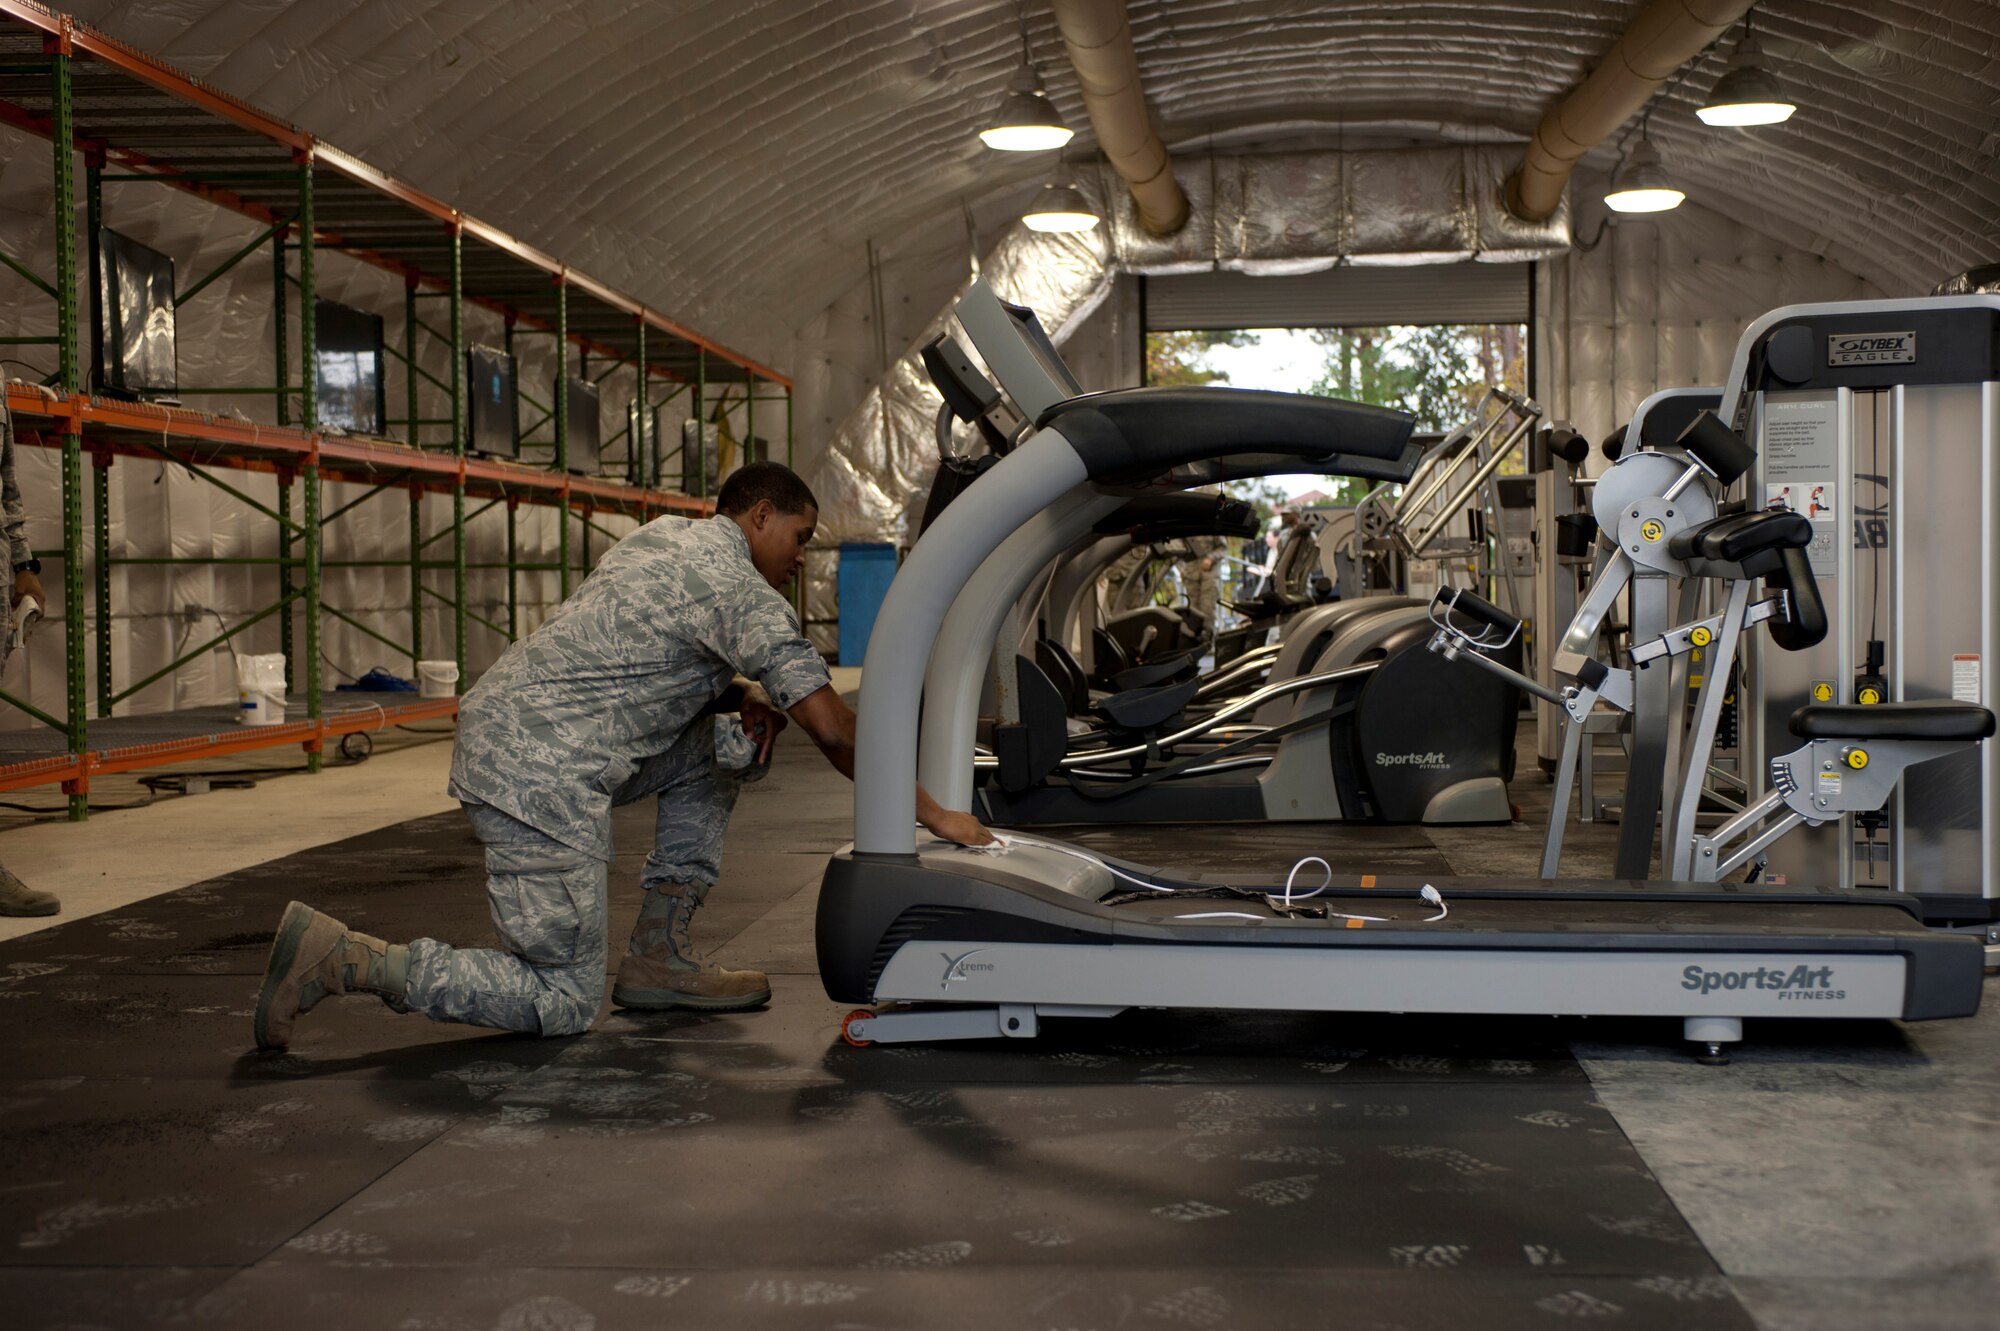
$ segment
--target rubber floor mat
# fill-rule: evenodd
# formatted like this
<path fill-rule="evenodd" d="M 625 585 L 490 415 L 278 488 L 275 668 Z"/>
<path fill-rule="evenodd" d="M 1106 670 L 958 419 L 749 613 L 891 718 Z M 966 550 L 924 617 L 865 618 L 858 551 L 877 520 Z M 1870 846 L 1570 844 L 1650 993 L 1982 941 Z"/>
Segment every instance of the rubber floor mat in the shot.
<path fill-rule="evenodd" d="M 487 941 L 480 854 L 460 819 L 447 815 L 373 833 L 0 947 L 0 1159 L 0 1279 L 12 1295 L 9 1327 L 105 1326 L 546 1328 L 709 1327 L 1043 1328 L 1544 1327 L 1582 1321 L 1637 1328 L 1750 1327 L 1733 1291 L 1580 1073 L 1562 1023 L 1327 1014 L 1152 1012 L 1048 1024 L 1039 1040 L 853 1048 L 813 975 L 777 975 L 771 1010 L 723 1015 L 604 1014 L 590 1034 L 556 1041 L 432 1025 L 365 998 L 329 1001 L 301 1021 L 296 1047 L 276 1056 L 250 1050 L 248 1014 L 276 910 L 297 895 L 388 935 Z M 737 902 L 715 941 L 763 914 L 801 917 L 813 891 L 784 876 L 767 831 L 746 828 L 721 890 Z M 613 877 L 619 910 L 636 906 L 634 856 Z"/>

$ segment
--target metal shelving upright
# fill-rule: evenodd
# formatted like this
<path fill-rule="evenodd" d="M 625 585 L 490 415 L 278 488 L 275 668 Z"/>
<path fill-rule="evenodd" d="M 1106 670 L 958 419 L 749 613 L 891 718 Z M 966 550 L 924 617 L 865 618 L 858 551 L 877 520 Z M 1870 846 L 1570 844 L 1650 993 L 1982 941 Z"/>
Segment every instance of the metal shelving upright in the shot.
<path fill-rule="evenodd" d="M 0 0 L 0 121 L 52 143 L 54 279 L 40 277 L 31 258 L 0 253 L 0 261 L 51 299 L 55 331 L 4 340 L 56 347 L 58 367 L 41 389 L 8 387 L 20 441 L 61 450 L 63 548 L 39 553 L 61 562 L 66 694 L 61 718 L 0 690 L 0 699 L 60 732 L 60 752 L 0 746 L 0 791 L 61 782 L 76 820 L 86 816 L 90 776 L 299 742 L 314 769 L 329 736 L 455 714 L 456 699 L 370 702 L 328 714 L 319 640 L 328 615 L 416 662 L 422 654 L 425 598 L 447 604 L 461 682 L 466 675 L 468 621 L 511 640 L 518 633 L 517 576 L 545 565 L 519 561 L 515 525 L 523 503 L 556 510 L 559 593 L 588 567 L 600 511 L 637 518 L 713 511 L 700 485 L 693 496 L 568 473 L 566 393 L 552 402 L 553 466 L 539 467 L 479 457 L 469 451 L 462 370 L 468 305 L 499 314 L 509 335 L 533 329 L 556 338 L 559 380 L 574 347 L 581 367 L 632 368 L 639 384 L 637 426 L 621 432 L 647 478 L 681 450 L 651 436 L 652 408 L 687 391 L 698 422 L 711 384 L 741 385 L 749 438 L 757 401 L 785 401 L 787 462 L 792 455 L 790 379 L 281 120 L 31 0 Z M 182 387 L 183 395 L 262 395 L 274 401 L 276 426 L 86 393 L 81 363 L 75 216 L 79 158 L 92 271 L 106 183 L 166 185 L 262 223 L 257 237 L 175 296 L 180 306 L 267 246 L 272 258 L 274 384 Z M 384 350 L 404 371 L 403 443 L 319 430 L 313 347 L 316 256 L 328 249 L 400 275 L 405 297 L 403 346 Z M 275 571 L 275 601 L 137 683 L 118 689 L 112 656 L 111 570 L 118 565 L 195 563 L 265 566 Z M 110 551 L 109 470 L 120 456 L 174 460 L 277 524 L 276 556 L 138 557 Z M 220 725 L 214 708 L 187 715 L 181 731 L 156 716 L 126 729 L 145 742 L 91 744 L 90 703 L 113 742 L 128 719 L 111 717 L 117 702 L 274 615 L 306 720 L 250 729 Z M 322 600 L 322 571 L 329 567 L 387 567 L 408 564 L 411 581 L 410 642 L 399 643 Z M 411 533 L 408 559 L 326 561 L 325 528 L 367 500 L 406 493 Z M 507 584 L 507 624 L 490 621 L 467 608 L 467 522 L 496 506 L 505 511 Z M 233 470 L 273 473 L 278 503 L 265 506 L 216 474 Z M 358 482 L 368 490 L 328 514 L 320 511 L 326 481 Z M 420 382 L 448 393 L 449 417 L 421 417 Z M 452 521 L 424 535 L 424 497 L 449 498 Z M 420 318 L 420 300 L 446 302 L 447 329 Z M 87 598 L 95 613 L 96 660 L 85 662 Z M 84 456 L 91 461 L 89 544 L 85 539 Z M 425 572 L 448 570 L 451 595 L 429 585 Z M 298 299 L 297 346 L 291 345 L 289 301 Z M 572 520 L 581 536 L 581 569 L 571 555 Z M 450 539 L 450 558 L 425 557 L 441 539 Z M 296 604 L 304 651 L 292 653 Z M 448 424 L 443 441 L 425 432 Z"/>

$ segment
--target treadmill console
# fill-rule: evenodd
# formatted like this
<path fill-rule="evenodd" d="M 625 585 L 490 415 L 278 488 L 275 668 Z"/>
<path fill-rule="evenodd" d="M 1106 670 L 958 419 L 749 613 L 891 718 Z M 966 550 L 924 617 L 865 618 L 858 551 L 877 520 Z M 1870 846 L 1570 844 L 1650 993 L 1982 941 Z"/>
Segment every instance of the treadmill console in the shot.
<path fill-rule="evenodd" d="M 1024 419 L 1035 420 L 1058 403 L 1083 395 L 1084 390 L 1055 348 L 1033 310 L 1001 300 L 982 279 L 974 283 L 954 309 L 957 319 Z"/>

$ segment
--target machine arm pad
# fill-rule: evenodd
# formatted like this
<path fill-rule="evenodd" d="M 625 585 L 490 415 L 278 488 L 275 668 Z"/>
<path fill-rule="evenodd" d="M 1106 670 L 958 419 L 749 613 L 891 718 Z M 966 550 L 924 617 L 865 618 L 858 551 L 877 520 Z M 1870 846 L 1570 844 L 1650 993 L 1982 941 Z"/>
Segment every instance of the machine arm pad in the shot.
<path fill-rule="evenodd" d="M 1828 616 L 1804 548 L 1792 547 L 1781 550 L 1779 568 L 1765 577 L 1765 586 L 1785 592 L 1785 614 L 1769 621 L 1769 631 L 1774 642 L 1785 651 L 1798 651 L 1814 647 L 1825 638 L 1829 628 Z"/>
<path fill-rule="evenodd" d="M 1702 410 L 1676 441 L 1679 447 L 1698 460 L 1725 485 L 1731 484 L 1749 470 L 1755 459 L 1755 451 L 1711 410 Z"/>

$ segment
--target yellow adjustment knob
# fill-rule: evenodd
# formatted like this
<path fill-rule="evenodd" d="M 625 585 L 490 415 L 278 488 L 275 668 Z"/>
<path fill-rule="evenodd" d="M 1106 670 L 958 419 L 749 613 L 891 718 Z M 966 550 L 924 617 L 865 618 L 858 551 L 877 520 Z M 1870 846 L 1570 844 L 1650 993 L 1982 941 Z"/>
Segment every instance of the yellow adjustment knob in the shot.
<path fill-rule="evenodd" d="M 1861 690 L 1858 696 L 1858 702 L 1867 705 L 1879 704 L 1882 700 L 1880 691 L 1872 687 L 1866 687 Z"/>
<path fill-rule="evenodd" d="M 1712 641 L 1713 637 L 1711 630 L 1704 626 L 1698 626 L 1691 631 L 1689 637 L 1690 642 L 1696 647 L 1705 647 Z"/>
<path fill-rule="evenodd" d="M 1655 543 L 1662 539 L 1665 533 L 1664 525 L 1657 518 L 1643 522 L 1641 530 L 1642 537 L 1649 543 Z"/>
<path fill-rule="evenodd" d="M 1833 691 L 1830 685 L 1822 682 L 1814 685 L 1812 691 L 1812 698 L 1818 702 L 1827 702 L 1832 699 Z"/>
<path fill-rule="evenodd" d="M 1863 770 L 1868 765 L 1869 759 L 1865 750 L 1858 748 L 1852 748 L 1846 752 L 1845 759 L 1848 766 L 1854 770 Z"/>

